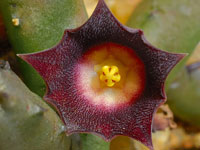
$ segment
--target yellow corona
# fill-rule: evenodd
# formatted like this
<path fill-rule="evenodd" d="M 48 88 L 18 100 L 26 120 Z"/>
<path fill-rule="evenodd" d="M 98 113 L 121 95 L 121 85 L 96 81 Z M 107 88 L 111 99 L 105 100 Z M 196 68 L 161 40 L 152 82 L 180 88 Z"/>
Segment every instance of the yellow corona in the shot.
<path fill-rule="evenodd" d="M 100 79 L 102 81 L 109 87 L 113 87 L 115 84 L 116 83 L 120 81 L 121 77 L 119 73 L 119 71 L 118 67 L 114 66 L 103 66 L 101 70 Z"/>

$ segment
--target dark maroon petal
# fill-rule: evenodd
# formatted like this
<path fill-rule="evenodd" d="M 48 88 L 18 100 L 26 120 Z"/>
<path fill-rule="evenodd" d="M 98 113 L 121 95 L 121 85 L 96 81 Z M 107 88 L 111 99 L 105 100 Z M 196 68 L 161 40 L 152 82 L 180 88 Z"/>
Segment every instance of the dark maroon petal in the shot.
<path fill-rule="evenodd" d="M 162 51 L 149 44 L 145 39 L 142 30 L 131 29 L 119 23 L 106 6 L 103 0 L 99 0 L 97 7 L 89 20 L 82 26 L 76 29 L 70 30 L 66 30 L 60 43 L 53 48 L 38 53 L 32 54 L 18 55 L 23 59 L 29 63 L 38 71 L 45 81 L 47 85 L 47 92 L 44 99 L 55 106 L 58 110 L 67 128 L 67 133 L 70 134 L 78 132 L 87 132 L 96 134 L 108 141 L 117 135 L 123 135 L 128 136 L 140 141 L 151 149 L 153 149 L 151 135 L 152 118 L 155 112 L 160 105 L 165 102 L 166 98 L 164 90 L 164 82 L 168 74 L 171 70 L 184 56 L 184 54 L 175 54 Z M 76 85 L 76 78 L 78 78 L 75 68 L 85 53 L 92 47 L 106 42 L 115 43 L 127 47 L 133 50 L 141 60 L 144 63 L 146 75 L 144 90 L 134 103 L 130 103 L 122 107 L 111 109 L 106 109 L 102 106 L 95 106 L 87 102 L 87 97 L 85 97 L 80 95 Z"/>

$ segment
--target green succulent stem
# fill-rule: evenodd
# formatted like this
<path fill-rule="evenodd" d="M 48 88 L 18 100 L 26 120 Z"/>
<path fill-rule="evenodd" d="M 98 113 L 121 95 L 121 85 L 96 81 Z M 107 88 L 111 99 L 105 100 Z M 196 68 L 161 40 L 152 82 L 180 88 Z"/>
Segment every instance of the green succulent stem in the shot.
<path fill-rule="evenodd" d="M 0 64 L 0 144 L 0 150 L 46 150 L 44 149 L 52 150 L 70 150 L 71 139 L 65 135 L 65 126 L 54 111 L 38 96 L 30 91 L 24 84 L 16 75 L 16 74 L 9 69 L 8 63 L 3 66 L 1 61 Z"/>
<path fill-rule="evenodd" d="M 193 1 L 185 0 L 178 1 L 176 0 L 143 0 L 133 13 L 128 22 L 127 25 L 134 28 L 138 28 L 143 30 L 146 38 L 153 45 L 161 49 L 171 52 L 186 53 L 191 54 L 200 39 L 200 8 L 199 10 L 200 0 L 191 0 Z M 167 87 L 171 81 L 172 82 L 175 77 L 179 71 L 179 69 L 183 67 L 185 63 L 186 59 L 180 62 L 170 74 L 168 78 Z"/>
<path fill-rule="evenodd" d="M 173 81 L 168 90 L 168 102 L 172 110 L 176 115 L 177 116 L 183 120 L 188 122 L 199 127 L 200 127 L 200 80 L 200 68 L 189 73 L 187 69 L 185 67 L 179 74 L 175 80 Z"/>
<path fill-rule="evenodd" d="M 178 1 L 176 0 L 143 0 L 139 6 L 136 9 L 128 22 L 128 26 L 135 28 L 143 29 L 145 36 L 149 42 L 161 49 L 171 52 L 186 53 L 190 54 L 194 51 L 196 46 L 200 40 L 200 10 L 199 8 L 200 4 L 200 0 L 191 0 L 193 1 L 185 0 Z M 200 75 L 200 74 L 197 70 L 189 74 L 185 68 L 185 63 L 187 59 L 178 64 L 178 65 L 170 74 L 167 80 L 166 86 L 167 90 L 168 102 L 174 113 L 177 116 L 183 120 L 199 126 L 200 126 L 200 113 L 199 109 L 200 103 L 199 104 L 200 94 L 200 79 L 196 77 Z"/>
<path fill-rule="evenodd" d="M 40 51 L 46 49 L 50 48 L 56 45 L 61 39 L 65 29 L 75 28 L 82 24 L 86 21 L 87 17 L 86 11 L 82 0 L 0 0 L 0 9 L 2 12 L 8 35 L 11 43 L 14 49 L 15 53 L 31 53 Z M 45 90 L 45 86 L 44 82 L 38 74 L 32 67 L 21 60 L 19 60 L 19 64 L 23 79 L 26 85 L 34 92 L 43 97 Z"/>
<path fill-rule="evenodd" d="M 95 135 L 89 134 L 81 134 L 82 144 L 82 150 L 93 150 L 91 149 L 100 150 L 109 150 L 110 144 L 110 143 L 105 141 L 101 138 Z"/>

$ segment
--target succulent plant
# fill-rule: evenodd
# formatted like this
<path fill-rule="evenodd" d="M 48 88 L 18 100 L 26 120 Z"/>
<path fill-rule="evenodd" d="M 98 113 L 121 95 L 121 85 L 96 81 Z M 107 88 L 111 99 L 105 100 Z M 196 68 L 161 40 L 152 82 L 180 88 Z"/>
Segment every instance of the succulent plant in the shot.
<path fill-rule="evenodd" d="M 200 1 L 198 0 L 189 1 L 187 0 L 178 1 L 170 0 L 162 1 L 164 0 L 154 0 L 154 3 L 150 0 L 145 0 L 137 7 L 132 16 L 129 20 L 128 26 L 143 29 L 148 40 L 153 44 L 168 51 L 181 52 L 186 52 L 190 54 L 194 51 L 196 46 L 200 40 L 200 10 L 198 6 L 200 5 Z M 172 73 L 170 78 L 168 78 L 167 87 L 168 102 L 174 113 L 176 117 L 195 125 L 200 126 L 199 97 L 200 99 L 199 91 L 200 87 L 199 78 L 198 79 L 199 73 L 198 69 L 188 72 L 186 68 L 188 68 L 184 60 L 181 66 Z M 197 52 L 194 57 L 199 56 L 199 52 Z M 197 62 L 189 66 L 195 66 Z"/>
<path fill-rule="evenodd" d="M 154 45 L 160 48 L 170 52 L 188 53 L 190 55 L 195 48 L 198 43 L 200 39 L 200 9 L 199 10 L 200 0 L 194 0 L 190 1 L 186 0 L 179 1 L 175 0 L 143 0 L 139 5 L 134 11 L 127 24 L 129 27 L 138 28 L 143 30 L 147 39 Z M 170 74 L 167 81 L 167 88 L 179 72 L 181 68 L 185 65 L 186 59 L 179 64 L 178 64 L 174 70 Z"/>
<path fill-rule="evenodd" d="M 45 80 L 47 87 L 47 91 L 44 99 L 49 103 L 55 106 L 66 126 L 66 130 L 67 134 L 78 133 L 82 132 L 93 133 L 102 137 L 107 141 L 118 135 L 124 135 L 129 136 L 143 143 L 151 149 L 153 149 L 151 138 L 151 131 L 152 119 L 155 112 L 160 105 L 165 102 L 166 98 L 164 90 L 164 82 L 168 74 L 171 70 L 184 56 L 184 54 L 177 54 L 162 51 L 154 47 L 147 42 L 141 30 L 131 29 L 119 23 L 109 10 L 103 0 L 100 0 L 91 18 L 83 25 L 77 29 L 66 30 L 60 43 L 50 49 L 41 52 L 29 54 L 24 54 L 18 55 L 23 59 L 33 66 Z"/>
<path fill-rule="evenodd" d="M 42 150 L 46 149 L 53 150 L 57 149 L 60 150 L 70 150 L 71 139 L 65 135 L 65 126 L 54 111 L 38 96 L 31 92 L 17 76 L 15 73 L 10 70 L 9 64 L 0 60 L 0 144 L 0 150 L 7 150 Z"/>
<path fill-rule="evenodd" d="M 19 0 L 0 0 L 0 11 L 2 12 L 3 20 L 5 24 L 7 31 L 9 39 L 14 49 L 15 53 L 27 53 L 36 52 L 44 49 L 49 48 L 58 43 L 61 38 L 63 33 L 66 28 L 74 28 L 80 25 L 87 19 L 87 15 L 82 0 L 45 0 L 47 1 L 39 0 L 35 1 Z M 41 96 L 43 96 L 45 92 L 45 85 L 43 81 L 36 71 L 29 66 L 25 63 L 23 61 L 19 60 L 20 71 L 22 76 L 25 83 L 32 91 Z"/>
<path fill-rule="evenodd" d="M 191 57 L 188 61 L 187 66 L 180 71 L 180 72 L 169 87 L 168 92 L 168 103 L 170 104 L 171 108 L 176 116 L 185 121 L 193 125 L 200 127 L 200 108 L 199 110 L 200 103 L 199 98 L 200 100 L 200 54 L 199 56 L 200 48 L 200 44 L 198 44 L 198 45 L 191 56 Z"/>

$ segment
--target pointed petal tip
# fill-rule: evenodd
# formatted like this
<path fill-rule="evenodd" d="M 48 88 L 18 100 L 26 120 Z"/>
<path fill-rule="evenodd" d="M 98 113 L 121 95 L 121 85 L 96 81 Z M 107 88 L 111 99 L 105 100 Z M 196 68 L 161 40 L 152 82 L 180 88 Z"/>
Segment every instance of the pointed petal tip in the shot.
<path fill-rule="evenodd" d="M 149 150 L 153 150 L 155 149 L 151 146 L 148 146 Z"/>
<path fill-rule="evenodd" d="M 16 54 L 17 56 L 21 58 L 22 57 L 24 57 L 22 55 L 24 54 Z"/>
<path fill-rule="evenodd" d="M 16 54 L 17 56 L 18 57 L 25 61 L 27 63 L 32 65 L 29 59 L 30 59 L 32 55 L 30 54 Z"/>
<path fill-rule="evenodd" d="M 104 0 L 99 0 L 97 5 L 96 8 L 96 9 L 101 8 L 107 8 L 109 10 L 108 6 L 107 5 Z M 94 10 L 94 12 L 95 12 L 95 11 Z"/>
<path fill-rule="evenodd" d="M 32 53 L 20 54 L 16 54 L 18 57 L 26 61 L 27 61 L 28 58 L 30 58 L 36 54 L 40 53 L 42 52 L 35 52 L 37 53 Z"/>
<path fill-rule="evenodd" d="M 27 54 L 16 54 L 18 57 L 24 60 L 26 60 L 26 58 Z"/>
<path fill-rule="evenodd" d="M 104 3 L 105 5 L 105 1 L 103 0 L 98 0 L 98 3 Z"/>
<path fill-rule="evenodd" d="M 179 53 L 179 55 L 180 59 L 181 59 L 189 55 L 188 53 Z"/>
<path fill-rule="evenodd" d="M 148 143 L 141 143 L 144 144 L 147 148 L 148 146 L 149 150 L 154 150 L 153 144 L 152 141 L 153 143 L 152 138 L 150 142 L 151 143 L 146 144 Z"/>
<path fill-rule="evenodd" d="M 177 55 L 177 63 L 183 59 L 190 54 L 186 53 L 176 53 L 178 54 L 174 54 Z"/>

